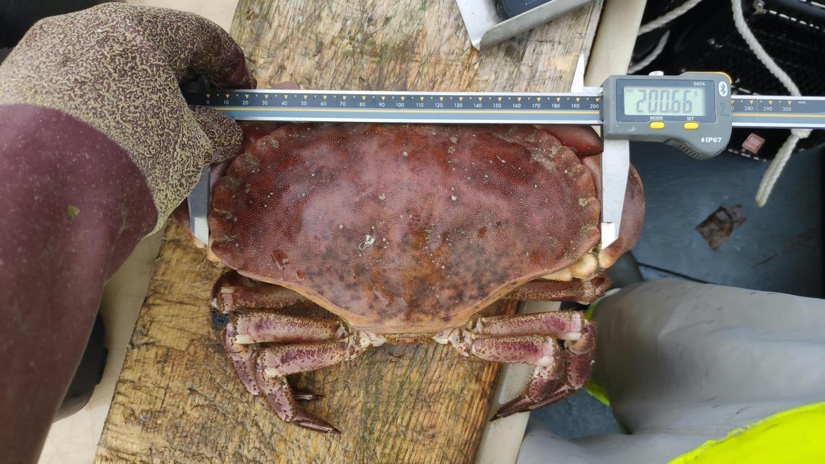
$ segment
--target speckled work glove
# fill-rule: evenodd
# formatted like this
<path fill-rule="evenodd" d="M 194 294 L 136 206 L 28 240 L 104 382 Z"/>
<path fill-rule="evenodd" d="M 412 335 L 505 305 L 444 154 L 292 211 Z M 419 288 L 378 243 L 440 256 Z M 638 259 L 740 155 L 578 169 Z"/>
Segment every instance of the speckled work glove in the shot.
<path fill-rule="evenodd" d="M 241 145 L 241 132 L 233 121 L 207 109 L 189 110 L 177 86 L 182 77 L 201 74 L 220 87 L 254 87 L 241 50 L 218 26 L 200 17 L 179 12 L 114 3 L 67 15 L 47 19 L 35 25 L 0 67 L 0 313 L 0 359 L 3 365 L 0 386 L 0 463 L 34 462 L 86 345 L 105 283 L 142 237 L 163 225 L 167 216 L 195 184 L 202 165 L 234 155 Z"/>
<path fill-rule="evenodd" d="M 194 186 L 201 167 L 207 163 L 220 161 L 237 153 L 241 143 L 241 131 L 232 120 L 213 110 L 198 107 L 189 112 L 177 85 L 182 78 L 202 74 L 215 85 L 230 88 L 250 88 L 256 85 L 246 69 L 243 52 L 223 30 L 201 17 L 182 12 L 115 3 L 110 3 L 74 14 L 49 18 L 36 24 L 8 57 L 0 70 L 0 104 L 28 104 L 59 110 L 91 126 L 123 148 L 145 177 L 158 214 L 157 223 L 161 224 Z"/>

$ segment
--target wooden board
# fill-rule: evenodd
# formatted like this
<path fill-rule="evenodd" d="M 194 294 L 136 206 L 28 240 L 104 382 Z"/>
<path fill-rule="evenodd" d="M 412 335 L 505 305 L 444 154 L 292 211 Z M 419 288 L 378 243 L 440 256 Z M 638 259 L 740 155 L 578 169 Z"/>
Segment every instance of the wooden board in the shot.
<path fill-rule="evenodd" d="M 289 379 L 293 386 L 325 395 L 325 399 L 307 404 L 305 409 L 340 428 L 342 435 L 321 435 L 281 422 L 262 399 L 247 395 L 227 360 L 209 322 L 208 301 L 212 284 L 224 270 L 206 260 L 203 252 L 192 247 L 179 227 L 172 225 L 167 230 L 106 423 L 96 459 L 103 462 L 472 462 L 489 413 L 489 401 L 498 365 L 460 357 L 454 350 L 436 345 L 377 348 L 351 362 Z M 358 0 L 318 2 L 241 0 L 233 25 L 233 34 L 246 51 L 261 88 L 292 80 L 306 88 L 514 91 L 563 91 L 569 88 L 577 56 L 588 48 L 595 27 L 596 7 L 587 7 L 481 55 L 470 47 L 455 1 Z M 514 311 L 513 304 L 496 308 L 499 312 Z"/>

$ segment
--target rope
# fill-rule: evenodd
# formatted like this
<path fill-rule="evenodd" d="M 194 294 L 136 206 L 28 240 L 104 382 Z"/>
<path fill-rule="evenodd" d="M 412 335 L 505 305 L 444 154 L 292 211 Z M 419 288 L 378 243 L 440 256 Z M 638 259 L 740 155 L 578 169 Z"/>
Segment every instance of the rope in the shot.
<path fill-rule="evenodd" d="M 667 31 L 661 38 L 658 43 L 654 50 L 646 57 L 641 61 L 637 63 L 632 64 L 628 69 L 628 74 L 633 74 L 645 68 L 659 56 L 664 49 L 666 45 L 671 31 Z"/>
<path fill-rule="evenodd" d="M 641 26 L 638 32 L 637 37 L 664 26 L 684 14 L 698 4 L 702 0 L 687 0 L 683 4 L 667 13 Z M 669 38 L 670 31 L 666 31 L 661 38 L 652 52 L 640 62 L 629 65 L 628 74 L 634 74 L 647 66 L 661 54 L 665 47 Z"/>
<path fill-rule="evenodd" d="M 738 31 L 755 55 L 766 67 L 788 90 L 792 96 L 801 96 L 801 92 L 787 73 L 779 67 L 761 45 L 746 24 L 742 9 L 741 0 L 731 0 L 735 25 Z M 811 134 L 811 129 L 792 129 L 791 134 L 786 141 L 780 148 L 761 180 L 756 196 L 756 204 L 761 207 L 765 205 L 776 183 L 799 140 L 806 138 Z"/>
<path fill-rule="evenodd" d="M 686 0 L 683 4 L 667 13 L 648 23 L 641 26 L 638 33 L 639 36 L 651 31 L 659 28 L 667 24 L 685 13 L 697 5 L 702 0 Z"/>

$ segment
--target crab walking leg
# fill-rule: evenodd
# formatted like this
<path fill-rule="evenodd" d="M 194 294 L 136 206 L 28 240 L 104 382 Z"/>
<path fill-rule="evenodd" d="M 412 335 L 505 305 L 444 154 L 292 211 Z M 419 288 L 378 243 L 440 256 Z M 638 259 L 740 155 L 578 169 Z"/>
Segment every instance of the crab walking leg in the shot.
<path fill-rule="evenodd" d="M 327 422 L 307 415 L 298 404 L 292 390 L 284 377 L 266 377 L 262 375 L 262 371 L 257 371 L 257 381 L 260 385 L 270 405 L 280 418 L 287 422 L 292 422 L 306 428 L 317 431 L 329 433 L 341 433 Z"/>
<path fill-rule="evenodd" d="M 322 319 L 287 315 L 274 312 L 256 310 L 231 315 L 227 328 L 231 327 L 235 338 L 234 343 L 247 344 L 270 342 L 285 343 L 329 341 L 342 338 L 348 334 L 344 325 L 340 320 Z"/>
<path fill-rule="evenodd" d="M 274 310 L 289 307 L 299 302 L 309 302 L 303 296 L 291 290 L 273 285 L 260 285 L 253 287 L 247 287 L 225 286 L 220 289 L 220 293 L 216 297 L 216 304 L 221 312 L 228 313 L 239 310 L 246 309 L 256 309 L 263 308 Z"/>
<path fill-rule="evenodd" d="M 610 288 L 611 281 L 603 274 L 586 281 L 573 280 L 569 281 L 536 280 L 528 282 L 504 296 L 503 299 L 528 301 L 568 301 L 590 303 L 601 297 Z"/>
<path fill-rule="evenodd" d="M 301 302 L 309 302 L 302 295 L 283 287 L 255 282 L 232 271 L 221 276 L 213 287 L 212 296 L 212 305 L 217 311 L 226 314 L 241 310 L 258 309 L 276 310 L 289 307 Z"/>
<path fill-rule="evenodd" d="M 330 320 L 291 316 L 273 312 L 307 300 L 295 292 L 278 286 L 256 283 L 234 271 L 230 271 L 219 278 L 213 287 L 212 294 L 212 319 L 214 327 L 222 333 L 221 341 L 241 381 L 250 394 L 259 395 L 260 389 L 255 379 L 256 351 L 254 344 L 266 342 L 287 343 L 327 341 L 344 338 L 348 333 L 345 326 L 340 320 Z M 303 392 L 295 396 L 300 399 L 318 399 L 317 395 Z"/>
<path fill-rule="evenodd" d="M 255 378 L 256 353 L 253 346 L 235 343 L 235 336 L 233 327 L 229 326 L 224 328 L 221 339 L 225 350 L 239 378 L 246 389 L 252 395 L 257 396 L 261 393 Z"/>
<path fill-rule="evenodd" d="M 222 339 L 224 347 L 233 364 L 238 375 L 248 392 L 254 395 L 259 395 L 260 391 L 255 379 L 255 371 L 256 361 L 254 344 L 264 342 L 293 343 L 309 343 L 340 339 L 348 334 L 340 321 L 291 316 L 264 311 L 250 311 L 222 316 L 225 323 Z"/>
<path fill-rule="evenodd" d="M 308 344 L 297 344 L 273 346 L 264 349 L 257 357 L 255 376 L 256 382 L 271 406 L 282 420 L 310 429 L 323 432 L 340 433 L 339 431 L 324 421 L 310 416 L 303 411 L 297 403 L 292 391 L 286 380 L 287 375 L 319 369 L 353 359 L 370 346 L 378 346 L 383 343 L 384 339 L 371 333 L 359 332 L 340 340 Z"/>
<path fill-rule="evenodd" d="M 575 392 L 584 386 L 591 370 L 595 345 L 595 337 L 592 326 L 588 324 L 584 328 L 581 336 L 578 340 L 565 342 L 566 349 L 563 356 L 566 369 L 563 381 L 559 381 L 558 376 L 553 375 L 540 367 L 533 373 L 527 386 L 522 394 L 501 407 L 491 420 L 493 420 L 520 412 L 533 410 L 558 401 Z"/>
<path fill-rule="evenodd" d="M 582 387 L 589 376 L 595 344 L 594 328 L 581 312 L 567 311 L 555 311 L 536 314 L 479 318 L 472 329 L 458 329 L 437 334 L 434 338 L 439 343 L 450 344 L 465 356 L 475 356 L 489 361 L 532 364 L 536 367 L 524 392 L 518 397 L 501 407 L 493 419 L 507 416 L 519 412 L 535 409 L 559 400 Z M 556 340 L 565 340 L 565 350 L 561 352 Z"/>
<path fill-rule="evenodd" d="M 531 335 L 536 334 L 548 336 L 561 340 L 578 340 L 581 336 L 585 326 L 590 324 L 581 311 L 552 311 L 548 312 L 505 316 L 480 317 L 476 320 L 472 331 L 477 334 L 482 335 L 502 336 L 509 335 Z"/>

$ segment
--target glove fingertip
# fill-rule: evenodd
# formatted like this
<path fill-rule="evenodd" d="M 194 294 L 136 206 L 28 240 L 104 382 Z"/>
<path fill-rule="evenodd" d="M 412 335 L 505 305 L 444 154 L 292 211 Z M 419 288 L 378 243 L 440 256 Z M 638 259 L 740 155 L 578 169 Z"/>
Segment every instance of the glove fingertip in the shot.
<path fill-rule="evenodd" d="M 216 86 L 222 88 L 249 89 L 253 89 L 257 87 L 257 82 L 247 66 L 245 56 L 241 48 L 235 43 L 231 41 L 222 45 L 212 58 L 214 65 L 210 68 L 200 70 L 208 80 Z"/>
<path fill-rule="evenodd" d="M 243 132 L 236 122 L 221 112 L 209 108 L 198 106 L 191 106 L 192 115 L 212 145 L 212 153 L 206 157 L 205 163 L 218 163 L 233 157 L 240 153 L 242 148 L 243 136 Z"/>

